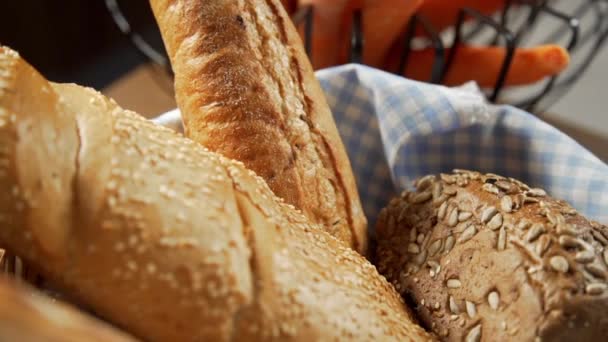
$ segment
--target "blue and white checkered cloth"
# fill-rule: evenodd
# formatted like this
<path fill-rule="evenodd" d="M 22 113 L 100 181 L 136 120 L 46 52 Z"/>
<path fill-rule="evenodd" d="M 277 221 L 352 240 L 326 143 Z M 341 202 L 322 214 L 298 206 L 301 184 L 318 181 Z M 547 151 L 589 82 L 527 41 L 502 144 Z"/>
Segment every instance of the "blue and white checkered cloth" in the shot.
<path fill-rule="evenodd" d="M 325 92 L 351 161 L 365 212 L 372 228 L 381 208 L 385 206 L 392 196 L 411 186 L 413 180 L 423 175 L 450 171 L 455 168 L 489 172 L 520 179 L 531 186 L 543 188 L 552 196 L 566 200 L 583 214 L 603 223 L 608 222 L 608 166 L 570 137 L 532 115 L 514 107 L 489 105 L 475 85 L 470 84 L 457 88 L 450 88 L 413 81 L 360 65 L 347 65 L 318 71 L 317 75 Z M 156 121 L 180 130 L 179 112 L 174 111 L 159 117 Z"/>

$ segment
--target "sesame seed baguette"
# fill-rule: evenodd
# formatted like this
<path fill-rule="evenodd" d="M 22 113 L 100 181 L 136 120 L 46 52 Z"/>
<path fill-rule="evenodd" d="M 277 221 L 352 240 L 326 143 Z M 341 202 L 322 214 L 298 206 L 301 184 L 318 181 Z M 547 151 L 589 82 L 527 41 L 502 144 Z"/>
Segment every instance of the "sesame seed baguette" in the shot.
<path fill-rule="evenodd" d="M 0 276 L 0 341 L 34 342 L 38 341 L 53 342 L 78 342 L 82 341 L 101 342 L 136 342 L 134 338 L 112 327 L 107 324 L 81 312 L 77 309 L 46 297 L 23 283 L 18 283 L 14 280 L 6 276 Z"/>
<path fill-rule="evenodd" d="M 601 341 L 608 333 L 608 227 L 586 220 L 566 203 L 549 197 L 543 190 L 531 188 L 517 180 L 496 175 L 457 170 L 455 174 L 424 177 L 416 182 L 416 192 L 406 192 L 394 200 L 381 212 L 378 227 L 378 270 L 389 279 L 404 296 L 414 301 L 419 318 L 443 339 L 449 341 Z"/>
<path fill-rule="evenodd" d="M 327 231 L 364 255 L 367 248 L 367 222 L 363 212 L 351 166 L 325 98 L 302 46 L 300 38 L 279 0 L 150 0 L 167 49 L 175 75 L 176 100 L 181 111 L 187 136 L 212 150 L 239 161 L 265 179 L 275 194 L 303 211 L 310 220 L 323 225 Z"/>
<path fill-rule="evenodd" d="M 40 271 L 47 281 L 109 321 L 147 341 L 288 341 L 359 340 L 398 341 L 431 340 L 430 335 L 412 321 L 411 316 L 393 287 L 361 256 L 306 219 L 299 211 L 276 198 L 263 180 L 238 162 L 226 158 L 118 106 L 95 91 L 74 85 L 49 84 L 11 50 L 3 48 L 0 53 L 0 211 L 0 245 Z"/>

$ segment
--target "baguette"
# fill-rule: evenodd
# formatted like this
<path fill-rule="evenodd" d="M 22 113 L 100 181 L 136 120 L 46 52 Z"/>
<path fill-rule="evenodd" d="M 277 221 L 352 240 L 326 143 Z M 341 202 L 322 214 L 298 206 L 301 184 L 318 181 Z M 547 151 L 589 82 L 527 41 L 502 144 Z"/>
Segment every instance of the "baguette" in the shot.
<path fill-rule="evenodd" d="M 303 49 L 299 36 L 279 0 L 150 0 L 151 5 L 161 31 L 175 75 L 176 100 L 181 111 L 187 136 L 212 150 L 239 161 L 265 179 L 275 194 L 301 210 L 311 221 L 323 225 L 327 231 L 359 252 L 365 253 L 367 246 L 367 222 L 362 209 L 350 163 L 321 89 Z"/>
<path fill-rule="evenodd" d="M 5 276 L 0 276 L 0 341 L 9 341 L 32 342 L 40 341 L 51 342 L 77 342 L 81 341 L 100 342 L 135 342 L 136 340 L 122 332 L 69 306 L 45 297 L 23 283 L 19 284 Z"/>
<path fill-rule="evenodd" d="M 47 281 L 109 321 L 148 341 L 264 341 L 367 340 L 398 341 L 431 340 L 431 336 L 414 323 L 398 294 L 367 260 L 310 222 L 298 210 L 276 198 L 263 180 L 238 162 L 227 159 L 121 108 L 95 91 L 74 85 L 50 84 L 14 52 L 4 47 L 0 54 L 0 196 L 0 246 L 23 258 L 25 262 L 40 271 Z"/>
<path fill-rule="evenodd" d="M 457 171 L 459 173 L 425 177 L 417 181 L 417 192 L 406 192 L 399 198 L 394 199 L 381 214 L 378 223 L 378 268 L 402 294 L 414 301 L 419 319 L 444 339 L 450 341 L 598 341 L 608 335 L 608 286 L 607 282 L 608 244 L 608 228 L 584 218 L 565 202 L 553 199 L 540 189 L 532 189 L 519 181 L 491 174 L 483 175 L 477 172 Z"/>

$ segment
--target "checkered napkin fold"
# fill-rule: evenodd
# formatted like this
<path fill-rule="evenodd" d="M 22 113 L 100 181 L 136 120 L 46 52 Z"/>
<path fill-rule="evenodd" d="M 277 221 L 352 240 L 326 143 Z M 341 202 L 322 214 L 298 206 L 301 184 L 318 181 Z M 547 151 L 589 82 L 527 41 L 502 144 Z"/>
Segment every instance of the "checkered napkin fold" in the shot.
<path fill-rule="evenodd" d="M 586 216 L 604 223 L 608 223 L 608 166 L 570 137 L 530 114 L 509 106 L 497 106 L 488 104 L 474 83 L 457 88 L 450 88 L 413 81 L 360 65 L 346 65 L 317 72 L 352 164 L 362 202 L 372 228 L 379 212 L 394 195 L 411 186 L 414 179 L 423 175 L 450 171 L 455 168 L 489 172 L 520 179 L 531 186 L 545 189 L 550 195 L 567 201 Z M 156 118 L 156 122 L 181 131 L 179 111 L 173 111 Z"/>

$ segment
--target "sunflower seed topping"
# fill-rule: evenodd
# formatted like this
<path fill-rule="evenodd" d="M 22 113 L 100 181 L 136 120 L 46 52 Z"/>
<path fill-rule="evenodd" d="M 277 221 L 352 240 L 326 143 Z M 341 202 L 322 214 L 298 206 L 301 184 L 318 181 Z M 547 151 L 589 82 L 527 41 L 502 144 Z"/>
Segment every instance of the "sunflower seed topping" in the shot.
<path fill-rule="evenodd" d="M 566 235 L 577 236 L 579 235 L 578 231 L 573 228 L 573 226 L 565 223 L 559 224 L 558 222 L 556 229 L 557 233 L 560 235 Z"/>
<path fill-rule="evenodd" d="M 458 217 L 458 221 L 461 222 L 465 221 L 472 217 L 473 214 L 470 212 L 462 211 L 464 212 L 459 213 Z"/>
<path fill-rule="evenodd" d="M 420 235 L 419 233 L 416 239 L 416 242 L 420 245 L 422 244 L 425 238 L 425 234 L 420 233 Z"/>
<path fill-rule="evenodd" d="M 438 199 L 442 194 L 442 185 L 440 182 L 436 182 L 433 184 L 432 191 L 432 195 L 434 199 Z"/>
<path fill-rule="evenodd" d="M 551 238 L 547 235 L 542 235 L 539 239 L 538 243 L 536 246 L 536 253 L 540 256 L 542 257 L 546 251 L 547 251 L 550 246 L 552 242 Z"/>
<path fill-rule="evenodd" d="M 454 196 L 458 193 L 457 192 L 456 188 L 445 188 L 444 191 L 444 193 L 450 196 Z"/>
<path fill-rule="evenodd" d="M 456 181 L 455 177 L 451 175 L 445 174 L 441 174 L 440 176 L 441 180 L 447 184 L 454 184 Z"/>
<path fill-rule="evenodd" d="M 419 179 L 415 184 L 418 191 L 422 191 L 425 190 L 432 185 L 435 179 L 435 176 L 433 175 L 428 175 Z"/>
<path fill-rule="evenodd" d="M 525 230 L 529 228 L 531 224 L 529 221 L 525 220 L 522 220 L 518 223 L 517 228 L 517 229 L 521 230 Z"/>
<path fill-rule="evenodd" d="M 467 313 L 470 318 L 474 318 L 475 317 L 477 313 L 476 306 L 475 304 L 469 301 L 465 301 L 466 309 Z"/>
<path fill-rule="evenodd" d="M 577 253 L 576 252 L 575 259 L 576 262 L 585 264 L 593 261 L 595 257 L 595 255 L 593 251 L 589 250 L 584 250 Z"/>
<path fill-rule="evenodd" d="M 440 249 L 441 248 L 442 240 L 440 239 L 436 239 L 438 240 L 433 241 L 428 248 L 428 253 L 430 257 L 431 257 L 435 256 Z"/>
<path fill-rule="evenodd" d="M 581 248 L 584 246 L 584 242 L 578 239 L 568 235 L 563 235 L 559 237 L 559 243 L 562 247 L 569 248 Z"/>
<path fill-rule="evenodd" d="M 533 188 L 529 190 L 526 193 L 527 196 L 536 197 L 542 197 L 547 196 L 547 194 L 543 189 L 537 188 Z"/>
<path fill-rule="evenodd" d="M 482 189 L 483 190 L 489 193 L 496 194 L 494 195 L 499 195 L 500 193 L 499 189 L 497 187 L 490 183 L 485 183 L 487 184 L 483 184 Z"/>
<path fill-rule="evenodd" d="M 605 249 L 603 253 L 603 255 L 604 263 L 608 265 L 608 249 Z"/>
<path fill-rule="evenodd" d="M 447 202 L 443 202 L 439 208 L 438 211 L 438 219 L 442 220 L 445 217 L 447 209 Z"/>
<path fill-rule="evenodd" d="M 552 256 L 549 262 L 551 266 L 555 271 L 563 273 L 567 273 L 569 269 L 569 265 L 567 259 L 562 256 Z"/>
<path fill-rule="evenodd" d="M 500 204 L 501 210 L 507 213 L 509 213 L 512 211 L 513 205 L 513 201 L 510 196 L 503 196 L 500 202 Z"/>
<path fill-rule="evenodd" d="M 503 223 L 503 219 L 502 215 L 498 213 L 499 214 L 494 215 L 494 217 L 487 223 L 487 227 L 492 230 L 496 230 L 500 228 L 501 227 Z"/>
<path fill-rule="evenodd" d="M 497 247 L 498 250 L 501 251 L 505 249 L 506 247 L 506 231 L 504 227 L 502 227 L 499 232 Z"/>
<path fill-rule="evenodd" d="M 414 204 L 420 204 L 425 202 L 431 199 L 432 195 L 431 192 L 426 191 L 424 192 L 418 193 L 414 195 L 411 199 L 411 202 Z"/>
<path fill-rule="evenodd" d="M 453 236 L 451 235 L 446 238 L 444 249 L 445 254 L 446 253 L 449 253 L 452 249 L 455 243 L 455 240 Z"/>
<path fill-rule="evenodd" d="M 465 242 L 472 238 L 477 232 L 476 227 L 471 225 L 463 231 L 458 240 L 458 242 Z"/>
<path fill-rule="evenodd" d="M 427 249 L 423 250 L 414 257 L 412 261 L 413 261 L 416 266 L 421 266 L 426 261 L 427 255 Z"/>
<path fill-rule="evenodd" d="M 600 265 L 596 264 L 589 264 L 585 266 L 585 268 L 586 270 L 595 277 L 598 278 L 604 279 L 605 278 L 605 274 L 604 270 Z"/>
<path fill-rule="evenodd" d="M 447 287 L 451 289 L 456 289 L 461 287 L 461 285 L 462 285 L 460 280 L 455 278 L 451 278 L 453 279 L 448 279 L 446 283 Z"/>
<path fill-rule="evenodd" d="M 453 227 L 455 227 L 458 223 L 458 214 L 459 216 L 458 209 L 456 208 L 454 208 L 451 212 L 448 218 L 448 226 Z"/>
<path fill-rule="evenodd" d="M 495 207 L 491 206 L 486 208 L 482 211 L 480 219 L 482 222 L 483 223 L 487 223 L 496 213 L 497 215 L 497 210 Z"/>
<path fill-rule="evenodd" d="M 499 306 L 500 300 L 498 292 L 494 291 L 492 291 L 488 296 L 488 302 L 490 306 L 493 310 L 497 310 Z"/>
<path fill-rule="evenodd" d="M 537 223 L 532 226 L 529 231 L 526 237 L 526 242 L 531 242 L 535 241 L 538 237 L 544 233 L 545 233 L 545 229 L 543 225 Z"/>
<path fill-rule="evenodd" d="M 500 180 L 496 182 L 495 185 L 496 186 L 502 190 L 506 192 L 510 192 L 511 191 L 513 186 L 512 183 L 509 182 L 504 180 Z"/>
<path fill-rule="evenodd" d="M 608 289 L 608 285 L 607 284 L 599 283 L 591 283 L 593 284 L 588 284 L 585 289 L 588 294 L 593 295 L 598 295 L 602 294 Z"/>
<path fill-rule="evenodd" d="M 460 313 L 460 309 L 453 296 L 450 295 L 449 298 L 449 307 L 452 314 L 458 314 Z"/>
<path fill-rule="evenodd" d="M 465 339 L 465 342 L 479 342 L 481 338 L 482 327 L 481 324 L 478 324 L 470 330 Z"/>
<path fill-rule="evenodd" d="M 524 203 L 537 203 L 540 201 L 537 198 L 533 197 L 526 196 L 525 198 L 524 196 Z"/>
<path fill-rule="evenodd" d="M 413 243 L 409 243 L 407 249 L 408 253 L 412 254 L 416 254 L 420 253 L 420 248 L 417 244 Z"/>

